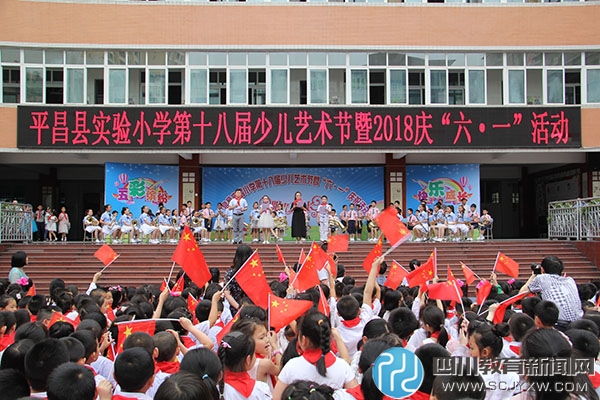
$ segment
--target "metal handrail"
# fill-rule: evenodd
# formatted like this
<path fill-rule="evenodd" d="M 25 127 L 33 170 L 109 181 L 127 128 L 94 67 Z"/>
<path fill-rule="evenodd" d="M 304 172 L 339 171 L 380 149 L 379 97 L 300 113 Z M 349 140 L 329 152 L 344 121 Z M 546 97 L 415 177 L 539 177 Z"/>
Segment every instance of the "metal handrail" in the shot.
<path fill-rule="evenodd" d="M 16 241 L 21 242 L 32 242 L 33 227 L 33 213 L 31 204 L 18 203 L 12 202 L 0 202 L 0 242 Z"/>
<path fill-rule="evenodd" d="M 583 198 L 551 202 L 548 205 L 548 236 L 551 240 L 560 238 L 582 240 L 600 238 L 600 198 L 596 197 L 590 198 Z"/>

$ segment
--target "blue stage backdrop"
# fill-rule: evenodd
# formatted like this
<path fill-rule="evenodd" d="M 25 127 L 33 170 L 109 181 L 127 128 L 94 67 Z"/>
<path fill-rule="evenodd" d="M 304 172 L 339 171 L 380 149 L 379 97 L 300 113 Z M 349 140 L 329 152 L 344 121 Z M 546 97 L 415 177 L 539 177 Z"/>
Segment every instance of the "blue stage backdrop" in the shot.
<path fill-rule="evenodd" d="M 179 209 L 179 167 L 166 165 L 105 163 L 105 203 L 112 205 L 113 210 L 120 211 L 125 206 L 130 208 L 134 217 L 137 218 L 141 213 L 142 206 L 146 205 L 155 212 L 158 208 L 158 204 L 163 203 L 168 209 Z"/>
<path fill-rule="evenodd" d="M 329 200 L 339 215 L 343 204 L 354 203 L 365 212 L 372 200 L 376 200 L 379 207 L 383 209 L 383 187 L 383 167 L 329 168 L 245 168 L 205 167 L 203 171 L 203 202 L 211 201 L 215 210 L 215 204 L 220 202 L 227 206 L 236 188 L 241 188 L 244 196 L 248 202 L 251 210 L 253 202 L 259 201 L 262 196 L 268 195 L 277 210 L 277 204 L 281 203 L 289 218 L 291 214 L 289 209 L 296 191 L 300 191 L 310 211 L 313 226 L 321 195 L 327 195 Z"/>
<path fill-rule="evenodd" d="M 412 208 L 416 210 L 418 205 L 421 201 L 425 201 L 429 207 L 432 207 L 440 198 L 445 205 L 453 204 L 456 212 L 456 205 L 461 203 L 460 198 L 467 197 L 469 205 L 473 203 L 477 205 L 477 209 L 480 213 L 480 185 L 479 164 L 449 164 L 447 165 L 410 165 L 406 167 L 406 176 L 407 180 L 406 191 L 407 208 Z"/>

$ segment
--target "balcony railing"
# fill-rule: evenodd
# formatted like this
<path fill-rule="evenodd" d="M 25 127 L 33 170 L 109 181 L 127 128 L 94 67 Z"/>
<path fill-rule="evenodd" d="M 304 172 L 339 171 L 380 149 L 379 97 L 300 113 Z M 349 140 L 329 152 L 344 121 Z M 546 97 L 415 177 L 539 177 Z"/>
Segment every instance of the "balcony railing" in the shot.
<path fill-rule="evenodd" d="M 31 204 L 16 203 L 0 202 L 0 242 L 30 242 L 32 239 L 32 233 L 33 215 Z"/>
<path fill-rule="evenodd" d="M 600 238 L 600 198 L 587 198 L 550 202 L 548 205 L 548 237 L 551 239 L 570 239 L 583 240 Z"/>

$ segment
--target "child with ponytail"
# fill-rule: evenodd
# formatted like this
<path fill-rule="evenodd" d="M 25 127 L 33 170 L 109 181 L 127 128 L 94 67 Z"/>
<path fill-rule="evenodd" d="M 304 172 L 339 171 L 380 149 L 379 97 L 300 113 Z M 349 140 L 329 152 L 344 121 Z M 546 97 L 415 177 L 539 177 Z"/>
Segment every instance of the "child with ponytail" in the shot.
<path fill-rule="evenodd" d="M 281 400 L 282 394 L 287 386 L 298 380 L 305 380 L 328 386 L 335 390 L 354 387 L 358 385 L 351 368 L 345 361 L 336 357 L 330 349 L 331 331 L 329 319 L 320 312 L 312 312 L 305 316 L 299 328 L 298 337 L 298 342 L 302 355 L 288 361 L 282 369 L 279 375 L 279 379 L 272 395 L 275 400 Z"/>
<path fill-rule="evenodd" d="M 237 331 L 228 333 L 223 339 L 218 350 L 218 355 L 224 367 L 224 383 L 223 398 L 227 400 L 240 400 L 244 399 L 253 400 L 264 400 L 271 399 L 271 393 L 266 383 L 254 380 L 250 376 L 248 372 L 255 363 L 255 341 L 250 337 L 248 337 L 241 332 Z"/>

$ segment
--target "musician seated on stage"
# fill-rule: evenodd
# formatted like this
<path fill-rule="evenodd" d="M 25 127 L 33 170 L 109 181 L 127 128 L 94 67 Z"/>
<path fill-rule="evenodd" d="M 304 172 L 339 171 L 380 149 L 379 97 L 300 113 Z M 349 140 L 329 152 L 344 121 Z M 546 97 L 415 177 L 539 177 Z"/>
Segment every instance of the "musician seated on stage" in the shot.
<path fill-rule="evenodd" d="M 101 216 L 100 220 L 100 224 L 102 228 L 100 235 L 101 235 L 101 240 L 105 239 L 109 237 L 116 243 L 120 243 L 120 236 L 121 232 L 120 227 L 117 223 L 117 219 L 118 213 L 116 210 L 113 213 L 111 204 L 106 204 L 104 207 L 104 212 Z"/>
<path fill-rule="evenodd" d="M 91 234 L 93 240 L 97 242 L 101 241 L 99 240 L 99 233 L 101 229 L 98 219 L 93 215 L 93 210 L 89 208 L 86 212 L 86 215 L 83 220 L 83 226 L 85 231 L 85 235 Z"/>

